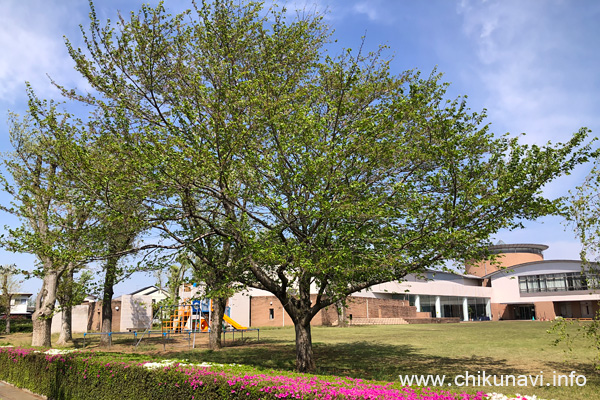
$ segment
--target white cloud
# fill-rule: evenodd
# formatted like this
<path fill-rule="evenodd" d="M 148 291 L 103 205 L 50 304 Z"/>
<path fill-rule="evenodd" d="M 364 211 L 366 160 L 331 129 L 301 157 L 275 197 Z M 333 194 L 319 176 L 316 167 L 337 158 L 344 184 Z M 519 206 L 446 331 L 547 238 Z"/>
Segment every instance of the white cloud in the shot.
<path fill-rule="evenodd" d="M 504 1 L 492 0 L 485 2 L 463 0 L 457 10 L 462 20 L 462 32 L 474 56 L 464 68 L 463 79 L 477 89 L 477 95 L 487 110 L 494 132 L 528 133 L 521 142 L 543 144 L 549 140 L 556 142 L 568 140 L 573 132 L 584 126 L 591 127 L 596 136 L 600 131 L 600 117 L 597 112 L 600 105 L 597 90 L 600 80 L 597 66 L 600 61 L 600 43 L 597 39 L 600 32 L 596 21 L 600 14 L 600 2 L 586 1 L 586 7 L 573 7 L 571 3 L 558 0 L 542 2 Z M 560 217 L 546 217 L 538 221 L 525 223 L 526 229 L 500 233 L 497 238 L 514 243 L 544 243 L 551 246 L 545 253 L 546 259 L 578 259 L 581 246 L 570 227 L 565 227 Z M 578 184 L 589 170 L 589 166 L 580 166 L 569 176 L 562 177 L 544 187 L 544 195 L 553 198 L 567 194 L 568 190 Z"/>
<path fill-rule="evenodd" d="M 382 0 L 370 0 L 368 1 L 361 1 L 357 3 L 352 7 L 352 11 L 357 14 L 366 15 L 370 21 L 388 24 L 394 21 L 394 15 L 388 11 L 389 7 L 389 4 L 382 4 Z"/>
<path fill-rule="evenodd" d="M 594 80 L 598 83 L 598 76 L 595 67 L 600 49 L 597 41 L 583 42 L 582 37 L 597 34 L 595 23 L 586 20 L 586 13 L 577 12 L 561 1 L 546 2 L 498 1 L 479 2 L 462 1 L 457 10 L 463 19 L 463 32 L 475 48 L 478 64 L 472 67 L 486 92 L 485 104 L 488 109 L 491 121 L 514 133 L 527 132 L 526 142 L 539 143 L 562 140 L 581 126 L 598 126 L 600 121 L 593 110 L 597 95 L 592 89 Z"/>
<path fill-rule="evenodd" d="M 73 63 L 68 56 L 63 39 L 64 27 L 70 25 L 76 28 L 78 23 L 85 20 L 79 17 L 77 8 L 67 2 L 29 1 L 25 2 L 13 1 L 3 1 L 0 5 L 0 49 L 2 53 L 0 60 L 0 101 L 11 103 L 16 96 L 22 95 L 25 81 L 31 82 L 35 89 L 42 94 L 47 94 L 51 89 L 47 73 L 60 81 L 67 79 L 72 83 L 73 71 Z"/>
<path fill-rule="evenodd" d="M 353 8 L 354 12 L 358 13 L 359 14 L 364 14 L 372 21 L 380 19 L 380 15 L 375 7 L 373 7 L 373 4 L 368 2 L 362 2 L 355 4 Z"/>

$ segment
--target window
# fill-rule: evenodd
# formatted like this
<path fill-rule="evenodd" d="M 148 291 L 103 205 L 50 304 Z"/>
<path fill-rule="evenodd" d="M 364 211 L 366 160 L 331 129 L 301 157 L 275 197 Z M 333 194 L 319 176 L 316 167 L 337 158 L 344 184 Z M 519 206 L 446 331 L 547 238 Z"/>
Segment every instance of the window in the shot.
<path fill-rule="evenodd" d="M 539 276 L 537 275 L 535 276 L 528 276 L 527 279 L 527 285 L 529 290 L 530 288 L 530 291 L 537 292 L 541 291 L 540 290 L 539 281 Z"/>
<path fill-rule="evenodd" d="M 409 304 L 409 306 L 415 306 L 416 296 L 417 295 L 409 294 L 392 294 L 392 299 L 401 300 L 408 300 Z"/>
<path fill-rule="evenodd" d="M 519 286 L 520 292 L 527 292 L 527 282 L 525 277 L 519 277 Z"/>
<path fill-rule="evenodd" d="M 474 320 L 484 320 L 489 319 L 490 316 L 487 313 L 487 302 L 490 298 L 468 298 L 468 309 L 469 319 Z"/>
<path fill-rule="evenodd" d="M 274 310 L 275 309 L 271 308 L 269 310 L 269 319 L 272 320 L 274 319 Z"/>
<path fill-rule="evenodd" d="M 555 286 L 554 291 L 566 291 L 566 274 L 562 273 L 560 274 L 550 274 L 549 277 L 554 279 Z"/>
<path fill-rule="evenodd" d="M 546 277 L 547 291 L 551 292 L 564 290 L 564 280 L 562 277 L 558 276 L 560 274 L 551 274 Z"/>
<path fill-rule="evenodd" d="M 589 274 L 588 276 L 587 274 L 585 281 L 586 281 L 586 285 L 591 288 L 599 288 L 600 286 L 600 275 L 598 274 Z"/>
<path fill-rule="evenodd" d="M 421 312 L 426 312 L 430 313 L 431 317 L 435 318 L 437 313 L 436 312 L 435 300 L 436 296 L 425 295 L 421 295 L 420 298 L 420 302 Z"/>
<path fill-rule="evenodd" d="M 544 274 L 539 275 L 519 276 L 519 289 L 521 293 L 553 292 L 562 291 L 573 291 L 588 290 L 588 287 L 594 287 L 592 283 L 597 282 L 598 278 L 595 274 L 586 275 L 586 274 L 578 272 L 572 272 L 568 273 Z"/>

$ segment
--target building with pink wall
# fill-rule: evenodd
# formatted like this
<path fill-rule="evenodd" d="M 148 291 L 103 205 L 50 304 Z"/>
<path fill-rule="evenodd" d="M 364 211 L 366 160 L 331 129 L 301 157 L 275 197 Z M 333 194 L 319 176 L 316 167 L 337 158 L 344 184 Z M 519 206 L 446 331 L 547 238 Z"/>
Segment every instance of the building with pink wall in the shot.
<path fill-rule="evenodd" d="M 598 311 L 598 302 L 600 301 L 599 278 L 597 270 L 582 267 L 581 261 L 567 260 L 544 260 L 515 265 L 506 269 L 493 272 L 483 277 L 489 280 L 492 290 L 492 309 L 493 319 L 536 319 L 551 320 L 557 317 L 572 318 L 593 318 Z"/>
<path fill-rule="evenodd" d="M 403 281 L 384 283 L 354 294 L 350 297 L 348 315 L 361 315 L 360 320 L 370 323 L 422 323 L 427 322 L 523 319 L 551 320 L 557 317 L 574 318 L 593 318 L 599 309 L 600 296 L 598 271 L 585 270 L 581 261 L 569 260 L 544 260 L 543 253 L 549 246 L 538 244 L 507 244 L 500 242 L 490 248 L 496 259 L 469 264 L 466 268 L 466 274 L 435 271 L 427 271 L 421 275 L 407 275 Z M 278 300 L 268 292 L 250 289 L 232 296 L 229 302 L 232 318 L 245 326 L 285 326 L 292 323 Z M 335 322 L 335 318 L 323 315 L 315 319 L 316 324 Z M 366 319 L 362 318 L 366 308 Z M 331 311 L 326 309 L 323 314 Z"/>

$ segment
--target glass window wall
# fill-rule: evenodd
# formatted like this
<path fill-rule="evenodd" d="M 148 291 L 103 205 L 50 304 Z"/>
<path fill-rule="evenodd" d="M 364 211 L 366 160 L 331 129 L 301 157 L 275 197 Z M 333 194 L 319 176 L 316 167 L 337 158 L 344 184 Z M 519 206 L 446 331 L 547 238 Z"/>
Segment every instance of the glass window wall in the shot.
<path fill-rule="evenodd" d="M 600 279 L 598 274 L 587 274 L 579 272 L 572 272 L 568 273 L 544 274 L 539 275 L 519 276 L 519 289 L 521 293 L 555 292 L 558 291 L 574 291 L 587 290 L 590 288 L 595 288 Z"/>

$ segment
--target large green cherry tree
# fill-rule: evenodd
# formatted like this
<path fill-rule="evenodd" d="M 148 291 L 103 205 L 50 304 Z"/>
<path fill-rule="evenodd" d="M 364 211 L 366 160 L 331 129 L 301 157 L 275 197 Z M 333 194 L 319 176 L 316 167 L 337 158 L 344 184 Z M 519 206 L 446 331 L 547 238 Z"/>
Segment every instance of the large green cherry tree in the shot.
<path fill-rule="evenodd" d="M 513 138 L 491 134 L 483 113 L 470 112 L 464 98 L 449 99 L 439 73 L 423 77 L 418 71 L 393 72 L 390 62 L 377 53 L 346 50 L 334 55 L 330 31 L 319 14 L 290 19 L 278 8 L 264 10 L 261 2 L 218 1 L 192 4 L 192 10 L 172 16 L 160 5 L 156 8 L 145 6 L 115 24 L 99 22 L 92 8 L 90 29 L 84 29 L 85 51 L 67 44 L 77 69 L 94 89 L 93 95 L 62 88 L 65 96 L 97 107 L 109 122 L 128 129 L 115 129 L 115 142 L 122 143 L 123 154 L 140 162 L 125 173 L 156 184 L 155 194 L 146 200 L 167 235 L 200 257 L 209 253 L 198 246 L 217 243 L 224 257 L 215 258 L 218 262 L 206 263 L 218 275 L 269 291 L 279 299 L 295 324 L 297 370 L 315 370 L 310 323 L 320 310 L 372 285 L 444 265 L 449 260 L 463 261 L 484 257 L 490 236 L 499 230 L 519 226 L 520 221 L 558 212 L 558 201 L 544 197 L 543 186 L 586 160 L 591 150 L 585 143 L 586 131 L 577 132 L 566 144 L 526 147 Z M 237 274 L 218 274 L 223 269 L 229 272 L 234 259 Z"/>

